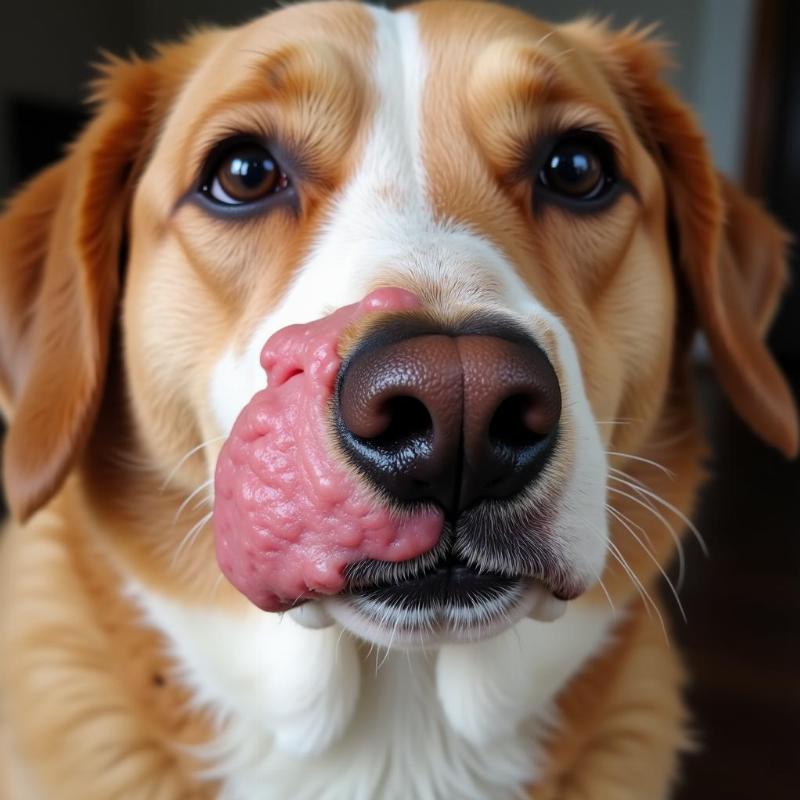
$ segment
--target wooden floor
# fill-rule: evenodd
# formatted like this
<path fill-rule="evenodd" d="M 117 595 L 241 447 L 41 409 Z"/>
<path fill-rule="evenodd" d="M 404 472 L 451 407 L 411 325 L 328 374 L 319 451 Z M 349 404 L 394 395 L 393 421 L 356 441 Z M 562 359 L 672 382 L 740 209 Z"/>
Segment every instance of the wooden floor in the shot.
<path fill-rule="evenodd" d="M 683 597 L 688 623 L 675 619 L 676 637 L 684 651 L 693 679 L 689 699 L 694 714 L 699 753 L 686 758 L 679 800 L 795 800 L 800 797 L 800 461 L 791 463 L 759 444 L 730 411 L 713 382 L 705 380 L 704 391 L 716 452 L 713 468 L 716 476 L 706 489 L 697 521 L 711 552 L 707 561 L 696 546 L 691 549 Z M 800 364 L 792 371 L 796 397 L 800 397 Z"/>

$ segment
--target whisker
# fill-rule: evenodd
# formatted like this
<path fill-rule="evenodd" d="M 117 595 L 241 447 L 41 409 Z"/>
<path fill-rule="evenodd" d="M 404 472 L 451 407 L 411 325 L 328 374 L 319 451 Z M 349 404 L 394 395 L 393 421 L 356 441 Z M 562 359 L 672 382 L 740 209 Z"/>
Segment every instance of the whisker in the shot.
<path fill-rule="evenodd" d="M 677 580 L 679 588 L 683 586 L 685 575 L 685 554 L 683 544 L 681 539 L 667 519 L 651 504 L 641 499 L 613 486 L 608 486 L 608 490 L 622 496 L 626 497 L 654 515 L 665 527 L 668 531 L 676 547 L 678 558 L 678 576 Z M 610 475 L 610 478 L 636 490 L 636 486 L 621 478 Z"/>
<path fill-rule="evenodd" d="M 679 509 L 674 505 L 650 489 L 642 485 L 638 486 L 634 484 L 630 486 L 636 491 L 649 497 L 677 516 L 691 532 L 701 548 L 703 553 L 707 558 L 709 555 L 709 551 L 704 538 L 691 520 Z"/>
<path fill-rule="evenodd" d="M 187 496 L 177 509 L 173 519 L 173 525 L 176 523 L 186 507 L 197 494 L 201 492 L 212 484 L 213 478 L 200 484 Z"/>
<path fill-rule="evenodd" d="M 640 456 L 617 451 L 607 451 L 607 455 L 631 460 L 649 465 L 657 469 L 671 479 L 675 479 L 675 473 L 670 470 L 661 464 L 651 459 Z"/>
<path fill-rule="evenodd" d="M 210 520 L 214 512 L 208 512 L 191 528 L 181 541 L 176 549 L 172 559 L 172 566 L 175 566 L 185 550 L 193 543 L 203 528 Z"/>
<path fill-rule="evenodd" d="M 668 644 L 670 642 L 665 622 L 658 606 L 655 602 L 650 594 L 622 555 L 618 548 L 611 541 L 609 543 L 617 558 L 631 579 L 638 588 L 643 597 L 643 601 L 646 600 L 645 607 L 649 616 L 652 616 L 647 606 L 648 602 L 658 619 L 664 636 Z"/>
<path fill-rule="evenodd" d="M 587 526 L 587 530 L 604 539 L 607 551 L 617 562 L 628 576 L 641 599 L 648 617 L 652 618 L 651 608 L 655 613 L 659 621 L 666 643 L 670 646 L 670 641 L 665 622 L 658 606 L 654 601 L 651 596 L 638 577 L 632 569 L 614 542 L 601 536 L 600 532 L 592 526 Z"/>
<path fill-rule="evenodd" d="M 601 575 L 597 573 L 597 571 L 593 569 L 592 572 L 593 572 L 598 583 L 606 598 L 613 615 L 616 617 L 616 609 L 606 586 L 602 579 Z"/>
<path fill-rule="evenodd" d="M 367 661 L 371 658 L 372 654 L 374 651 L 376 646 L 374 642 L 370 642 L 370 645 L 364 660 Z"/>
<path fill-rule="evenodd" d="M 651 615 L 650 610 L 641 591 L 642 587 L 640 582 L 630 568 L 618 549 L 611 540 L 602 535 L 597 529 L 590 525 L 586 529 L 595 535 L 595 537 L 602 540 L 607 553 L 611 555 L 623 569 L 632 581 L 632 583 L 639 593 L 649 616 Z"/>
<path fill-rule="evenodd" d="M 217 576 L 212 587 L 210 594 L 210 599 L 213 601 L 217 599 L 219 591 L 224 575 L 220 572 Z"/>
<path fill-rule="evenodd" d="M 651 550 L 650 550 L 639 536 L 635 533 L 633 529 L 612 506 L 607 506 L 608 511 L 622 524 L 644 551 L 657 568 L 669 587 L 673 595 L 684 622 L 688 622 L 684 608 L 677 591 L 671 580 L 662 566 Z"/>
<path fill-rule="evenodd" d="M 597 577 L 601 589 L 603 592 L 607 600 L 613 616 L 616 617 L 617 613 L 616 608 L 612 600 L 607 588 L 605 584 L 600 576 Z"/>
<path fill-rule="evenodd" d="M 173 468 L 165 479 L 159 491 L 164 491 L 179 470 L 191 456 L 208 445 L 225 439 L 226 435 L 221 435 L 202 442 L 188 451 L 178 462 Z"/>
<path fill-rule="evenodd" d="M 401 620 L 405 615 L 404 613 L 399 610 L 395 617 L 394 625 L 393 625 L 388 644 L 385 649 L 385 653 L 379 664 L 376 661 L 376 674 L 386 662 L 390 654 L 397 631 Z"/>
<path fill-rule="evenodd" d="M 654 547 L 653 542 L 649 535 L 642 525 L 638 524 L 627 515 L 622 512 L 620 508 L 614 507 L 614 510 L 619 514 L 633 527 L 641 534 L 649 546 L 652 548 Z M 607 487 L 610 491 L 612 487 Z M 605 505 L 608 509 L 608 504 Z"/>

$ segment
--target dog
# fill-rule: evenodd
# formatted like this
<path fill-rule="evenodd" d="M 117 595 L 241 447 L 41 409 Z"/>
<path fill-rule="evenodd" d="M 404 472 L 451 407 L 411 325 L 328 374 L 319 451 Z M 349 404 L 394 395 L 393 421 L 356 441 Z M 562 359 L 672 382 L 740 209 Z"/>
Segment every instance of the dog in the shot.
<path fill-rule="evenodd" d="M 392 11 L 340 1 L 289 6 L 238 28 L 201 30 L 145 59 L 108 60 L 92 91 L 93 117 L 64 157 L 20 189 L 0 217 L 0 396 L 8 424 L 2 472 L 12 517 L 3 534 L 0 561 L 0 782 L 3 798 L 302 800 L 448 799 L 639 800 L 669 797 L 680 752 L 689 745 L 680 659 L 669 645 L 658 585 L 688 528 L 707 453 L 692 389 L 691 344 L 704 333 L 719 380 L 737 412 L 763 440 L 792 457 L 798 450 L 797 417 L 789 389 L 763 341 L 785 282 L 786 235 L 758 206 L 716 173 L 694 115 L 664 82 L 666 50 L 645 31 L 612 29 L 590 18 L 555 27 L 501 5 L 443 0 Z"/>

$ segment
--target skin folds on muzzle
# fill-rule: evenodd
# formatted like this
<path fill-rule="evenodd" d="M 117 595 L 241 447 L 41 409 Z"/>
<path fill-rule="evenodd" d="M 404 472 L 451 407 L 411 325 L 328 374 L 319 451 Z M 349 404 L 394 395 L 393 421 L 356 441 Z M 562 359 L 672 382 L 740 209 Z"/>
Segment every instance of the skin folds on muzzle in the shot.
<path fill-rule="evenodd" d="M 342 591 L 345 585 L 344 570 L 348 564 L 364 559 L 399 561 L 414 558 L 435 547 L 443 528 L 443 512 L 434 508 L 420 508 L 403 517 L 392 512 L 353 479 L 331 454 L 329 407 L 341 361 L 338 344 L 347 327 L 370 314 L 396 312 L 420 306 L 416 296 L 401 289 L 380 289 L 366 296 L 360 303 L 344 307 L 316 322 L 286 327 L 270 337 L 261 354 L 261 363 L 267 374 L 268 387 L 256 394 L 239 415 L 221 451 L 216 467 L 214 521 L 217 558 L 222 570 L 231 583 L 260 608 L 271 611 L 282 610 L 305 598 Z"/>

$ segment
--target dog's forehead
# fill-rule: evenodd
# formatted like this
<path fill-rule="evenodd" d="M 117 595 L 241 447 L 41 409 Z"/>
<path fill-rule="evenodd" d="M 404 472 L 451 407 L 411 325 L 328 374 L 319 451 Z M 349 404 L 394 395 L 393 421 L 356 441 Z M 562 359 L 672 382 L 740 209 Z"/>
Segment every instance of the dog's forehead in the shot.
<path fill-rule="evenodd" d="M 272 284 L 247 293 L 247 312 L 235 335 L 244 341 L 280 296 L 335 253 L 337 269 L 318 269 L 341 279 L 325 290 L 330 304 L 353 302 L 358 292 L 384 281 L 397 281 L 398 269 L 415 272 L 418 290 L 438 295 L 451 290 L 440 280 L 427 280 L 450 264 L 450 276 L 482 274 L 481 286 L 497 280 L 497 259 L 516 266 L 545 303 L 557 295 L 564 277 L 540 253 L 552 242 L 522 212 L 534 149 L 550 135 L 575 128 L 592 127 L 618 145 L 622 170 L 641 175 L 647 168 L 635 146 L 636 136 L 594 53 L 590 24 L 582 36 L 502 6 L 467 2 L 425 3 L 396 12 L 363 4 L 334 2 L 291 6 L 216 36 L 175 102 L 137 190 L 133 224 L 155 223 L 154 231 L 174 230 L 193 263 L 202 258 L 229 259 L 231 250 L 212 243 L 203 212 L 180 199 L 192 196 L 217 144 L 238 134 L 258 135 L 294 156 L 303 211 L 290 224 L 273 216 L 236 233 L 242 274 L 262 257 L 260 231 L 268 225 L 291 245 L 281 251 L 270 245 Z M 211 228 L 228 233 L 218 221 Z"/>
<path fill-rule="evenodd" d="M 304 124 L 314 131 L 289 131 L 289 138 L 313 140 L 315 149 L 344 157 L 344 143 L 359 146 L 386 94 L 405 95 L 405 106 L 417 105 L 416 124 L 423 130 L 430 160 L 439 162 L 437 145 L 451 152 L 473 148 L 470 128 L 486 128 L 492 111 L 497 118 L 523 118 L 518 106 L 584 104 L 624 127 L 624 114 L 607 80 L 584 44 L 555 27 L 513 9 L 486 3 L 444 2 L 422 4 L 397 12 L 349 2 L 299 4 L 266 15 L 219 37 L 215 47 L 204 57 L 174 107 L 163 138 L 174 152 L 191 152 L 189 144 L 201 131 L 214 138 L 214 120 L 220 133 L 236 125 L 224 116 L 234 108 L 254 107 L 277 99 L 284 104 L 273 112 L 279 127 L 287 104 L 294 104 L 295 112 L 289 124 Z M 332 119 L 341 126 L 323 130 Z"/>
<path fill-rule="evenodd" d="M 327 52 L 335 52 L 355 67 L 355 72 L 365 73 L 374 54 L 375 20 L 370 7 L 359 3 L 335 2 L 301 3 L 271 12 L 231 31 L 207 66 L 222 73 L 224 90 L 231 90 L 242 84 L 249 84 L 255 75 L 263 76 L 274 56 L 288 50 L 304 50 L 311 55 L 321 47 Z"/>

